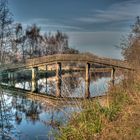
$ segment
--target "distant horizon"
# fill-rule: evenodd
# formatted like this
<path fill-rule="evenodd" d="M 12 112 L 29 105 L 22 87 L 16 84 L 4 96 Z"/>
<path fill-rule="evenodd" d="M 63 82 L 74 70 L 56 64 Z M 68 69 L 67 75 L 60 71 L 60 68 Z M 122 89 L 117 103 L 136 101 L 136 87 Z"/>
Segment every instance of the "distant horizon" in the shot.
<path fill-rule="evenodd" d="M 76 0 L 78 1 L 72 0 L 71 1 L 61 0 L 56 2 L 55 0 L 41 0 L 37 1 L 33 0 L 13 0 L 9 1 L 9 5 L 11 13 L 13 13 L 13 18 L 15 22 L 20 22 L 25 27 L 29 25 L 35 24 L 41 27 L 42 32 L 54 32 L 58 30 L 64 32 L 68 35 L 69 39 L 69 46 L 77 49 L 84 52 L 90 52 L 96 55 L 107 57 L 115 58 L 119 59 L 122 58 L 121 49 L 114 47 L 117 45 L 119 46 L 123 35 L 125 36 L 131 31 L 130 26 L 134 24 L 136 18 L 140 12 L 140 1 L 138 0 L 106 0 L 107 1 L 101 0 L 94 0 L 96 1 L 90 0 L 85 1 L 83 0 Z"/>

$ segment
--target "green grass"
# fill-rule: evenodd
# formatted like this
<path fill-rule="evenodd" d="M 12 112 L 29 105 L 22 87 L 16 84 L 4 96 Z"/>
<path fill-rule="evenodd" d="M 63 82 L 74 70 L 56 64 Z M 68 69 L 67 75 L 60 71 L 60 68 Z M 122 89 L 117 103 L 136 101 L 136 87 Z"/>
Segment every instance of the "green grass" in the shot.
<path fill-rule="evenodd" d="M 57 137 L 58 140 L 72 140 L 70 139 L 79 140 L 88 138 L 89 139 L 93 137 L 94 133 L 97 133 L 101 131 L 102 126 L 101 117 L 100 110 L 100 106 L 97 104 L 94 105 L 96 106 L 91 106 L 94 108 L 89 107 L 91 108 L 84 108 L 82 112 L 78 113 L 75 113 L 72 117 L 70 121 L 66 126 L 62 127 L 60 127 L 60 134 L 62 134 Z M 88 102 L 87 104 L 89 104 Z"/>
<path fill-rule="evenodd" d="M 59 127 L 59 131 L 60 133 L 56 135 L 56 139 L 59 140 L 91 140 L 99 134 L 100 134 L 104 127 L 105 127 L 106 123 L 114 121 L 118 118 L 122 108 L 131 102 L 131 100 L 128 95 L 126 90 L 119 85 L 119 86 L 110 91 L 109 95 L 109 99 L 107 99 L 109 103 L 109 105 L 105 106 L 101 106 L 97 98 L 97 101 L 85 100 L 85 101 L 82 106 L 82 111 L 77 113 L 74 113 L 70 120 L 69 121 L 65 126 L 61 126 Z"/>

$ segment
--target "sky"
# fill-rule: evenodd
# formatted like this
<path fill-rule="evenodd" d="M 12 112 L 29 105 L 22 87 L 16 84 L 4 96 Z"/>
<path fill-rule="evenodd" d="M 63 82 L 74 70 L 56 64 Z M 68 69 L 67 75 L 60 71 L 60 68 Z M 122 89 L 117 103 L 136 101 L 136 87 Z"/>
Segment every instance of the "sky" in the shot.
<path fill-rule="evenodd" d="M 75 48 L 83 52 L 90 52 L 100 56 L 122 59 L 121 51 L 118 47 L 121 41 L 122 36 L 126 36 L 131 30 L 130 26 L 133 25 L 137 16 L 140 16 L 140 0 L 9 0 L 9 6 L 11 13 L 12 11 L 14 21 L 22 23 L 24 27 L 31 25 L 35 23 L 41 28 L 42 32 L 54 32 L 58 30 L 64 32 L 68 35 L 69 39 L 69 46 Z"/>

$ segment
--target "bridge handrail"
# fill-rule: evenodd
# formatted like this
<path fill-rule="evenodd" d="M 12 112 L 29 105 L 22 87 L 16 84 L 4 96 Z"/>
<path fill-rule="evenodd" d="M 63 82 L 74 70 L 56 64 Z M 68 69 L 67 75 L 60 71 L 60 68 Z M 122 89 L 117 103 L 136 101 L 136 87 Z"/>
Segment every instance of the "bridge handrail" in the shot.
<path fill-rule="evenodd" d="M 48 63 L 65 62 L 77 62 L 92 63 L 96 63 L 104 65 L 110 65 L 108 66 L 118 67 L 126 69 L 131 69 L 129 70 L 134 69 L 126 62 L 121 60 L 108 58 L 102 57 L 93 56 L 85 54 L 56 54 L 54 55 L 44 56 L 31 59 L 27 59 L 24 64 L 23 62 L 11 64 L 6 64 L 0 65 L 0 70 L 4 70 L 15 69 L 24 67 L 28 67 Z"/>

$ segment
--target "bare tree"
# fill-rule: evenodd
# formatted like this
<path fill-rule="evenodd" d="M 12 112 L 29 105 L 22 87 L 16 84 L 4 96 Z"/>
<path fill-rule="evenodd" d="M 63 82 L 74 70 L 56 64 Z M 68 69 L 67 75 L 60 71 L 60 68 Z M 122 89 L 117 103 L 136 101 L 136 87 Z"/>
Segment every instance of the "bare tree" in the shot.
<path fill-rule="evenodd" d="M 34 24 L 35 25 L 29 26 L 26 30 L 26 38 L 28 39 L 26 39 L 28 46 L 29 51 L 28 49 L 28 51 L 30 58 L 37 56 L 41 56 L 40 48 L 40 44 L 42 39 L 42 36 L 40 34 L 40 28 L 38 27 Z"/>
<path fill-rule="evenodd" d="M 121 43 L 122 49 L 123 49 L 122 53 L 124 56 L 125 60 L 126 60 L 132 65 L 136 67 L 136 66 L 140 66 L 140 56 L 139 58 L 140 52 L 140 18 L 138 17 L 137 16 L 136 21 L 132 27 L 132 30 L 127 39 Z"/>
<path fill-rule="evenodd" d="M 45 53 L 44 52 L 45 55 L 60 54 L 68 54 L 79 53 L 79 51 L 69 47 L 68 40 L 68 36 L 65 34 L 59 31 L 56 32 L 56 33 L 52 35 L 50 32 L 48 36 L 46 33 L 43 37 L 44 47 L 44 51 Z"/>
<path fill-rule="evenodd" d="M 16 36 L 15 43 L 17 46 L 16 50 L 17 48 L 16 53 L 19 53 L 17 55 L 20 55 L 20 57 L 22 56 L 22 58 L 19 59 L 22 59 L 22 61 L 25 61 L 25 51 L 26 47 L 25 44 L 26 38 L 25 31 L 24 31 L 21 23 L 17 23 L 15 29 L 15 34 Z M 18 60 L 18 56 L 17 57 Z"/>
<path fill-rule="evenodd" d="M 56 52 L 61 54 L 65 52 L 66 49 L 67 51 L 68 47 L 68 36 L 67 35 L 62 33 L 62 32 L 57 31 L 57 33 L 55 35 L 55 40 L 58 51 L 59 52 Z"/>
<path fill-rule="evenodd" d="M 6 53 L 8 49 L 9 45 L 9 41 L 11 36 L 11 32 L 10 28 L 13 20 L 12 20 L 11 16 L 12 17 L 7 5 L 8 5 L 8 1 L 6 0 L 0 0 L 0 63 L 4 63 L 6 58 Z"/>

